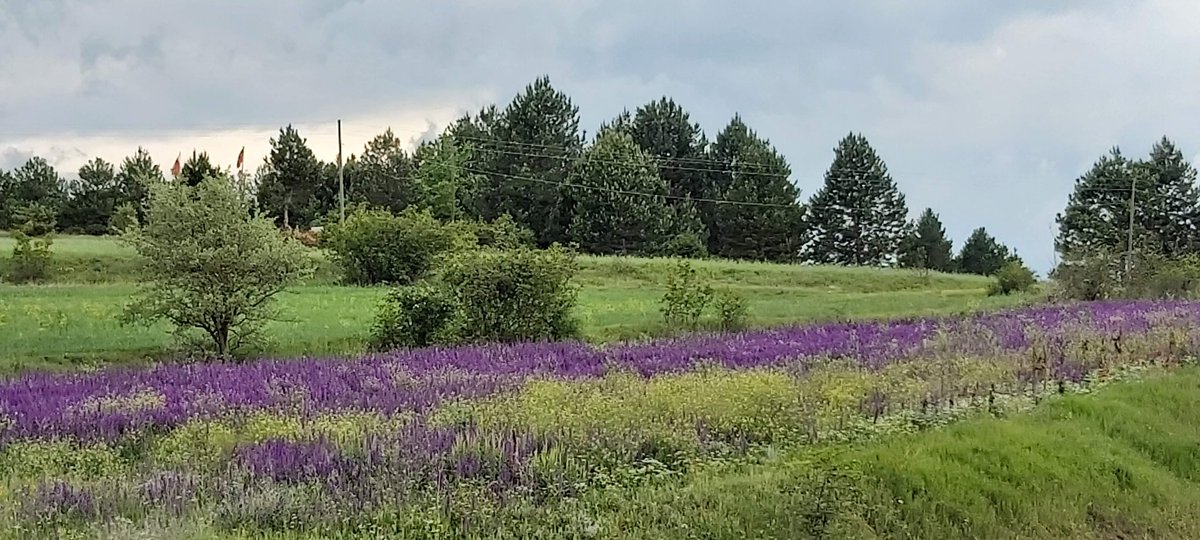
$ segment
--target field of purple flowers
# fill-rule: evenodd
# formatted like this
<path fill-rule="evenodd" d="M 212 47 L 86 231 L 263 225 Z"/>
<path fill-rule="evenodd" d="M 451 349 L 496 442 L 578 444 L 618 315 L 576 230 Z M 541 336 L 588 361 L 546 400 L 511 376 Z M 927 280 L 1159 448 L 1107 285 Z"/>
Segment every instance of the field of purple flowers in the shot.
<path fill-rule="evenodd" d="M 84 537 L 123 523 L 134 527 L 197 523 L 205 530 L 231 536 L 306 531 L 331 536 L 396 534 L 408 537 L 531 535 L 524 527 L 544 527 L 567 536 L 605 536 L 605 524 L 561 510 L 588 494 L 670 481 L 715 463 L 758 460 L 778 450 L 919 429 L 961 414 L 996 414 L 1142 366 L 1181 362 L 1200 348 L 1200 302 L 1111 302 L 1038 307 L 962 318 L 831 324 L 595 347 L 575 342 L 417 350 L 349 359 L 305 359 L 234 364 L 163 365 L 149 370 L 113 370 L 82 374 L 32 374 L 0 383 L 0 464 L 7 480 L 0 487 L 0 514 L 6 533 Z"/>

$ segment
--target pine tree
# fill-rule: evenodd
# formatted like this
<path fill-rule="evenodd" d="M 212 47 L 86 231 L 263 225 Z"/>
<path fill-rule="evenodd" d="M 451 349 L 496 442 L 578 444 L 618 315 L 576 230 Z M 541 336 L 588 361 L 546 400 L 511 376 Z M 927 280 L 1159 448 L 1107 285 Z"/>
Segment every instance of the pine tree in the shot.
<path fill-rule="evenodd" d="M 886 265 L 895 262 L 898 250 L 907 228 L 907 209 L 904 197 L 889 174 L 886 165 L 862 135 L 852 133 L 840 141 L 835 151 L 835 158 L 825 177 L 825 184 L 810 200 L 807 227 L 808 236 L 804 248 L 804 258 L 810 262 L 819 263 L 870 266 Z"/>
<path fill-rule="evenodd" d="M 137 210 L 139 219 L 144 217 L 151 186 L 163 183 L 165 179 L 162 170 L 152 159 L 148 152 L 140 146 L 134 155 L 125 158 L 116 176 L 117 206 L 128 203 L 134 205 Z"/>
<path fill-rule="evenodd" d="M 270 140 L 271 150 L 266 159 L 267 168 L 263 177 L 259 179 L 258 192 L 258 203 L 261 208 L 275 216 L 284 227 L 291 227 L 293 223 L 306 224 L 316 217 L 319 205 L 314 196 L 323 180 L 322 166 L 306 142 L 292 126 L 288 125 L 280 130 L 279 136 Z"/>
<path fill-rule="evenodd" d="M 577 242 L 584 251 L 601 254 L 651 254 L 658 250 L 665 240 L 671 214 L 666 197 L 668 191 L 666 183 L 660 178 L 652 160 L 636 144 L 629 134 L 620 129 L 602 129 L 594 144 L 585 151 L 573 175 L 573 184 L 587 187 L 574 189 L 575 213 L 568 230 L 570 240 Z"/>
<path fill-rule="evenodd" d="M 394 213 L 398 213 L 416 201 L 418 195 L 412 176 L 414 168 L 412 160 L 403 148 L 403 144 L 390 128 L 367 143 L 362 154 L 357 161 L 357 173 L 354 184 L 347 186 L 347 197 L 349 201 L 365 203 L 373 207 L 388 209 Z"/>
<path fill-rule="evenodd" d="M 103 234 L 108 231 L 108 225 L 118 203 L 116 172 L 113 165 L 100 158 L 96 158 L 83 165 L 78 171 L 78 178 L 70 190 L 70 196 L 59 219 L 59 224 L 66 229 L 78 229 L 90 234 Z"/>
<path fill-rule="evenodd" d="M 1152 237 L 1140 241 L 1157 240 L 1154 244 L 1143 246 L 1161 255 L 1172 258 L 1195 252 L 1200 248 L 1200 192 L 1197 188 L 1197 172 L 1174 143 L 1164 136 L 1152 149 L 1149 159 L 1135 165 L 1140 179 L 1147 179 L 1146 188 L 1139 190 L 1138 196 L 1146 196 L 1140 205 L 1144 213 L 1139 216 L 1142 220 L 1141 227 L 1152 233 Z"/>
<path fill-rule="evenodd" d="M 905 238 L 900 249 L 899 263 L 902 267 L 915 268 L 945 272 L 951 272 L 954 268 L 954 263 L 952 251 L 952 243 L 946 236 L 944 227 L 938 216 L 928 207 L 913 225 L 910 232 Z"/>
<path fill-rule="evenodd" d="M 798 190 L 789 178 L 791 173 L 787 160 L 765 139 L 761 138 L 736 117 L 719 135 L 713 151 L 726 171 L 715 174 L 717 180 L 708 186 L 713 198 L 730 202 L 721 204 L 705 203 L 701 205 L 710 233 L 710 251 L 722 257 L 744 259 L 785 261 L 795 259 L 800 246 L 803 210 L 798 201 Z"/>
<path fill-rule="evenodd" d="M 671 195 L 681 200 L 687 197 L 694 199 L 705 198 L 707 191 L 708 178 L 704 170 L 708 142 L 699 124 L 692 123 L 687 112 L 672 100 L 664 96 L 637 109 L 630 126 L 634 140 L 644 151 L 656 160 L 660 174 L 669 186 Z"/>
<path fill-rule="evenodd" d="M 428 209 L 437 219 L 448 220 L 462 219 L 467 212 L 466 198 L 470 189 L 480 181 L 478 175 L 467 170 L 471 155 L 471 147 L 459 144 L 451 134 L 447 133 L 435 140 L 421 145 L 413 155 L 416 168 L 413 176 L 415 185 L 419 193 L 418 198 L 420 207 Z"/>
<path fill-rule="evenodd" d="M 61 211 L 66 200 L 66 182 L 45 159 L 36 156 L 29 159 L 20 167 L 16 169 L 8 176 L 0 205 L 0 225 L 7 229 L 14 225 L 13 220 L 22 210 L 35 207 L 55 215 Z"/>
<path fill-rule="evenodd" d="M 1011 260 L 1017 260 L 1007 247 L 997 242 L 995 238 L 988 234 L 985 228 L 981 227 L 974 230 L 965 242 L 955 264 L 960 272 L 988 276 L 993 275 L 1007 262 Z"/>
<path fill-rule="evenodd" d="M 183 164 L 180 170 L 180 181 L 193 188 L 206 178 L 211 177 L 218 177 L 224 174 L 222 171 L 211 163 L 211 160 L 206 152 L 197 153 L 193 150 L 193 155 Z"/>
<path fill-rule="evenodd" d="M 480 129 L 485 132 L 479 155 L 479 162 L 486 165 L 484 172 L 490 181 L 477 188 L 475 199 L 490 199 L 480 217 L 490 222 L 506 212 L 518 223 L 534 231 L 539 244 L 544 245 L 565 240 L 567 226 L 571 222 L 573 203 L 562 186 L 570 175 L 570 168 L 581 153 L 583 139 L 579 129 L 578 109 L 566 94 L 555 89 L 547 77 L 541 77 L 526 87 L 494 120 L 480 119 Z"/>

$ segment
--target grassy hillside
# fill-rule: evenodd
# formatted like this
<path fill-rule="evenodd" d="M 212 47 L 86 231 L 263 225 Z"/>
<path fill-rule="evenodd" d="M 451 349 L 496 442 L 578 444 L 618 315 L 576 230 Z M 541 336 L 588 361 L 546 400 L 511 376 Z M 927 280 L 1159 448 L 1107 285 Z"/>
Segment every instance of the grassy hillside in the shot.
<path fill-rule="evenodd" d="M 18 286 L 0 284 L 0 372 L 41 367 L 83 367 L 110 362 L 140 362 L 164 356 L 171 342 L 165 326 L 125 326 L 119 322 L 122 309 L 136 288 L 136 258 L 130 249 L 109 238 L 60 236 L 54 243 L 56 274 L 50 285 Z M 733 289 L 748 298 L 752 325 L 762 326 L 846 318 L 863 319 L 942 314 L 1009 306 L 1029 300 L 1021 297 L 986 298 L 987 280 L 980 277 L 907 271 L 706 260 L 693 263 L 714 287 Z M 281 296 L 282 320 L 268 327 L 265 355 L 280 356 L 361 353 L 376 306 L 384 289 L 336 286 L 337 272 L 319 250 L 310 252 L 321 269 L 312 281 Z M 582 256 L 577 282 L 581 287 L 577 312 L 586 339 L 599 342 L 661 335 L 668 330 L 662 326 L 659 304 L 670 261 L 663 259 Z M 13 240 L 0 236 L 0 273 L 7 262 Z"/>
<path fill-rule="evenodd" d="M 878 441 L 855 448 L 835 448 L 822 452 L 806 451 L 769 463 L 698 474 L 681 484 L 642 489 L 594 501 L 603 510 L 597 521 L 621 538 L 1031 538 L 1200 538 L 1200 416 L 1200 369 L 1192 367 L 1134 382 L 1117 383 L 1090 395 L 1073 395 L 1008 419 L 986 418 L 965 421 L 945 428 Z"/>

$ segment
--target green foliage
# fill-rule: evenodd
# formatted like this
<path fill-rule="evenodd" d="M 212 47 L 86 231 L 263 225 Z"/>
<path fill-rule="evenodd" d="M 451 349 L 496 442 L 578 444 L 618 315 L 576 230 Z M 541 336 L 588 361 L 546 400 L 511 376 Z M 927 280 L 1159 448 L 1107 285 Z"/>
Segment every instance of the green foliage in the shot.
<path fill-rule="evenodd" d="M 270 140 L 271 149 L 261 175 L 257 180 L 258 188 L 257 199 L 259 207 L 269 213 L 286 229 L 295 225 L 306 225 L 319 214 L 319 204 L 315 197 L 325 176 L 320 163 L 306 142 L 292 126 L 288 125 L 280 130 L 279 136 Z"/>
<path fill-rule="evenodd" d="M 972 274 L 990 276 L 998 272 L 1011 257 L 1009 249 L 998 242 L 981 226 L 974 230 L 964 244 L 956 262 L 959 271 Z"/>
<path fill-rule="evenodd" d="M 180 169 L 180 173 L 178 180 L 190 187 L 194 187 L 198 185 L 207 178 L 224 176 L 224 173 L 219 168 L 212 164 L 211 160 L 207 152 L 198 152 L 194 150 L 192 156 L 185 160 Z"/>
<path fill-rule="evenodd" d="M 460 223 L 470 235 L 474 236 L 476 244 L 482 247 L 488 247 L 498 249 L 517 249 L 523 247 L 532 247 L 534 243 L 534 236 L 532 231 L 518 224 L 507 214 L 503 214 L 491 222 L 467 221 Z"/>
<path fill-rule="evenodd" d="M 115 167 L 98 157 L 82 166 L 77 173 L 79 177 L 70 190 L 70 196 L 63 208 L 59 220 L 59 225 L 65 230 L 99 235 L 107 232 L 107 226 L 116 207 L 119 195 Z"/>
<path fill-rule="evenodd" d="M 712 183 L 710 198 L 734 201 L 742 204 L 721 204 L 705 203 L 700 206 L 709 218 L 710 251 L 722 257 L 754 260 L 793 261 L 800 248 L 803 225 L 803 211 L 798 199 L 798 191 L 789 179 L 791 171 L 786 159 L 765 139 L 760 137 L 736 116 L 718 136 L 714 158 L 728 164 Z"/>
<path fill-rule="evenodd" d="M 554 88 L 548 77 L 540 77 L 530 84 L 501 111 L 486 108 L 474 120 L 466 119 L 450 129 L 457 143 L 472 146 L 472 163 L 483 175 L 472 187 L 468 196 L 470 212 L 473 218 L 490 221 L 507 212 L 518 223 L 534 232 L 539 246 L 566 241 L 566 231 L 572 219 L 572 201 L 569 193 L 559 186 L 569 180 L 572 166 L 582 151 L 583 139 L 579 129 L 579 110 L 566 94 Z"/>
<path fill-rule="evenodd" d="M 954 270 L 955 264 L 951 251 L 952 243 L 946 236 L 945 229 L 937 215 L 932 210 L 927 208 L 913 226 L 911 231 L 905 238 L 900 247 L 899 261 L 900 267 L 922 269 L 943 272 L 950 272 Z"/>
<path fill-rule="evenodd" d="M 705 159 L 708 143 L 699 124 L 691 122 L 688 113 L 671 99 L 665 96 L 638 108 L 630 121 L 628 131 L 637 145 L 658 163 L 658 172 L 669 188 L 670 194 L 680 200 L 687 198 L 698 199 L 706 197 L 708 193 L 708 179 L 703 171 L 694 171 L 696 160 Z"/>
<path fill-rule="evenodd" d="M 14 238 L 16 242 L 6 277 L 8 281 L 19 284 L 44 281 L 51 276 L 52 253 L 50 249 L 53 240 L 48 236 L 33 238 L 19 231 L 14 233 Z"/>
<path fill-rule="evenodd" d="M 40 237 L 53 233 L 57 225 L 55 209 L 40 202 L 33 202 L 14 208 L 10 217 L 14 230 L 29 236 Z"/>
<path fill-rule="evenodd" d="M 263 325 L 273 318 L 272 299 L 310 271 L 310 263 L 299 244 L 282 236 L 268 219 L 251 214 L 248 202 L 227 178 L 208 178 L 195 187 L 179 184 L 153 187 L 146 224 L 127 230 L 124 238 L 144 260 L 146 284 L 127 308 L 127 320 L 147 322 L 165 320 L 173 325 L 181 337 L 197 329 L 205 336 L 192 342 L 200 349 L 209 349 L 221 359 L 253 343 Z"/>
<path fill-rule="evenodd" d="M 420 204 L 431 211 L 435 217 L 444 220 L 463 219 L 467 207 L 471 189 L 486 180 L 467 170 L 472 156 L 471 145 L 459 145 L 450 134 L 444 134 L 433 142 L 424 144 L 418 148 L 413 159 L 417 163 L 413 178 L 420 191 Z M 508 215 L 502 213 L 497 219 Z M 511 221 L 511 215 L 506 218 Z"/>
<path fill-rule="evenodd" d="M 130 202 L 126 202 L 117 207 L 112 216 L 108 224 L 108 229 L 110 233 L 118 235 L 132 227 L 136 227 L 139 223 L 138 211 L 137 206 Z"/>
<path fill-rule="evenodd" d="M 360 285 L 386 283 L 401 285 L 413 283 L 427 274 L 434 266 L 438 258 L 452 250 L 463 241 L 463 234 L 458 227 L 441 223 L 427 210 L 418 210 L 409 208 L 397 216 L 385 210 L 357 210 L 348 215 L 345 221 L 330 226 L 322 233 L 322 244 L 331 251 L 332 258 L 343 270 L 348 281 Z"/>
<path fill-rule="evenodd" d="M 1116 147 L 1100 158 L 1089 171 L 1076 180 L 1076 185 L 1065 209 L 1056 219 L 1059 226 L 1056 247 L 1065 258 L 1069 253 L 1105 250 L 1116 252 L 1129 251 L 1128 241 L 1131 212 L 1137 247 L 1172 258 L 1193 252 L 1200 246 L 1196 231 L 1200 229 L 1200 190 L 1196 185 L 1197 172 L 1172 142 L 1165 137 L 1155 144 L 1147 161 L 1128 160 Z M 1136 187 L 1135 204 L 1130 208 L 1130 199 Z"/>
<path fill-rule="evenodd" d="M 22 209 L 35 208 L 47 208 L 51 217 L 55 217 L 64 205 L 66 197 L 66 189 L 65 182 L 44 158 L 32 157 L 10 174 L 0 174 L 0 229 L 7 229 L 19 226 L 28 221 L 28 216 L 15 215 Z"/>
<path fill-rule="evenodd" d="M 697 272 L 687 260 L 678 260 L 670 270 L 666 280 L 666 291 L 663 295 L 660 308 L 666 323 L 671 327 L 683 326 L 692 329 L 697 328 L 702 314 L 712 299 L 713 291 L 710 285 L 700 279 Z"/>
<path fill-rule="evenodd" d="M 0 452 L 0 469 L 8 478 L 34 482 L 48 478 L 68 478 L 84 480 L 116 476 L 127 472 L 128 468 L 113 448 L 99 444 L 83 444 L 70 441 L 34 441 L 18 440 L 7 443 Z"/>
<path fill-rule="evenodd" d="M 989 294 L 993 295 L 998 294 L 1006 295 L 1028 291 L 1037 281 L 1034 272 L 1018 261 L 1009 261 L 1002 266 L 995 276 L 996 281 L 989 287 Z"/>
<path fill-rule="evenodd" d="M 746 328 L 749 315 L 748 302 L 745 297 L 733 291 L 726 289 L 715 291 L 712 302 L 717 314 L 719 328 L 724 331 L 740 330 Z"/>
<path fill-rule="evenodd" d="M 1190 255 L 1173 259 L 1158 255 L 1143 254 L 1135 263 L 1130 283 L 1125 292 L 1127 296 L 1139 298 L 1170 299 L 1194 299 L 1200 291 L 1200 255 Z"/>
<path fill-rule="evenodd" d="M 393 288 L 381 303 L 372 328 L 371 348 L 378 351 L 386 351 L 400 348 L 421 347 L 442 343 L 453 343 L 457 338 L 450 334 L 450 324 L 457 313 L 457 306 L 451 294 L 440 286 L 424 284 Z"/>
<path fill-rule="evenodd" d="M 347 200 L 359 203 L 363 203 L 372 207 L 386 209 L 393 213 L 399 213 L 411 205 L 418 202 L 420 195 L 414 176 L 414 166 L 412 160 L 404 149 L 404 143 L 388 128 L 385 132 L 375 137 L 367 143 L 362 153 L 357 159 L 353 181 L 347 184 Z"/>
<path fill-rule="evenodd" d="M 908 212 L 904 196 L 888 172 L 886 165 L 863 135 L 851 133 L 839 142 L 834 160 L 826 174 L 824 184 L 808 203 L 807 238 L 803 251 L 803 259 L 815 263 L 874 266 L 894 264 L 906 232 Z"/>
<path fill-rule="evenodd" d="M 465 342 L 502 342 L 559 340 L 578 336 L 578 328 L 572 313 L 577 300 L 577 288 L 570 282 L 579 268 L 574 254 L 557 245 L 544 250 L 522 249 L 503 251 L 488 249 L 468 250 L 452 256 L 438 276 L 439 281 L 454 297 L 457 309 L 452 335 Z"/>
<path fill-rule="evenodd" d="M 568 230 L 568 236 L 586 252 L 601 254 L 649 254 L 659 247 L 666 234 L 670 212 L 667 202 L 668 186 L 660 177 L 653 161 L 634 142 L 629 134 L 615 130 L 605 130 L 585 152 L 574 170 L 573 183 L 586 187 L 574 192 L 574 217 Z"/>
<path fill-rule="evenodd" d="M 699 259 L 707 257 L 708 253 L 705 241 L 701 236 L 693 232 L 682 232 L 672 236 L 664 243 L 660 249 L 660 254 L 669 257 L 691 259 Z"/>

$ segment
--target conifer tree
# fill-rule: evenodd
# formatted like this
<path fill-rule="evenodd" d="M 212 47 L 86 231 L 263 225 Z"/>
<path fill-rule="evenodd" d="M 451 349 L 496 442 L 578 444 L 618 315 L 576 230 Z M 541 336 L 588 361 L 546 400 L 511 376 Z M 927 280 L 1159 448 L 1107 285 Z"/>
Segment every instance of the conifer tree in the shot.
<path fill-rule="evenodd" d="M 223 174 L 221 170 L 211 163 L 210 158 L 206 152 L 199 152 L 193 151 L 192 156 L 187 160 L 183 164 L 180 170 L 179 180 L 190 187 L 196 186 L 206 178 L 220 176 Z"/>
<path fill-rule="evenodd" d="M 267 159 L 263 177 L 258 180 L 258 205 L 271 214 L 285 227 L 296 225 L 307 225 L 319 211 L 315 196 L 324 176 L 321 164 L 301 136 L 290 124 L 280 130 L 279 136 L 270 140 L 271 149 Z"/>
<path fill-rule="evenodd" d="M 660 175 L 668 184 L 671 194 L 681 202 L 685 198 L 697 199 L 706 197 L 708 178 L 703 169 L 708 168 L 705 161 L 708 142 L 699 124 L 691 122 L 688 113 L 671 99 L 664 96 L 637 109 L 629 128 L 636 143 L 657 162 Z"/>
<path fill-rule="evenodd" d="M 955 264 L 960 272 L 987 276 L 994 275 L 1008 260 L 1016 260 L 1007 247 L 1001 244 L 982 227 L 974 230 L 965 242 Z"/>
<path fill-rule="evenodd" d="M 913 225 L 910 232 L 905 238 L 901 246 L 899 262 L 901 266 L 909 268 L 917 268 L 945 272 L 953 271 L 954 265 L 952 250 L 952 243 L 946 236 L 944 227 L 938 216 L 928 207 Z"/>
<path fill-rule="evenodd" d="M 807 239 L 803 250 L 805 260 L 816 263 L 868 266 L 888 265 L 896 262 L 897 253 L 907 228 L 907 210 L 905 199 L 888 172 L 886 166 L 863 135 L 852 133 L 840 141 L 835 151 L 835 159 L 826 174 L 823 187 L 814 195 L 809 204 L 807 219 Z"/>
<path fill-rule="evenodd" d="M 574 172 L 572 183 L 583 187 L 574 190 L 575 212 L 568 231 L 570 239 L 578 244 L 584 251 L 601 254 L 652 254 L 662 245 L 670 223 L 671 211 L 667 204 L 668 186 L 659 176 L 652 160 L 636 144 L 630 135 L 623 129 L 601 129 L 594 144 L 586 150 Z"/>

